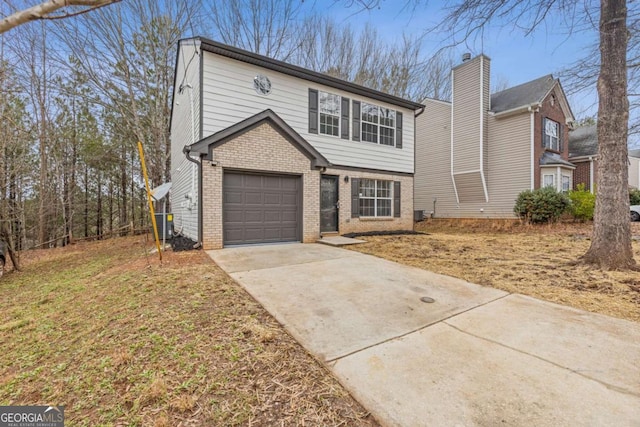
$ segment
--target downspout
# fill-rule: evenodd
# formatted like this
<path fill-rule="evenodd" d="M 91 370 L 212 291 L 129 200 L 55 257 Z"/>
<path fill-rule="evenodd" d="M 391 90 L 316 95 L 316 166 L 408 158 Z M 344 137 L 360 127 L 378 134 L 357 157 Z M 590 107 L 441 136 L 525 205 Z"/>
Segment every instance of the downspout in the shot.
<path fill-rule="evenodd" d="M 594 194 L 595 194 L 594 183 L 594 160 L 592 156 L 589 156 L 589 160 L 590 174 L 589 179 L 590 177 L 590 192 Z"/>
<path fill-rule="evenodd" d="M 193 159 L 190 155 L 191 149 L 191 145 L 187 145 L 183 148 L 183 152 L 187 160 L 197 165 L 198 175 L 198 239 L 197 246 L 200 247 L 203 241 L 202 216 L 202 156 L 200 156 L 200 161 Z"/>
<path fill-rule="evenodd" d="M 459 197 L 457 190 L 454 173 L 454 128 L 453 124 L 454 118 L 455 78 L 455 74 L 453 70 L 451 72 L 451 109 L 450 132 L 450 171 L 452 183 L 456 199 L 456 203 L 459 209 L 460 206 Z"/>

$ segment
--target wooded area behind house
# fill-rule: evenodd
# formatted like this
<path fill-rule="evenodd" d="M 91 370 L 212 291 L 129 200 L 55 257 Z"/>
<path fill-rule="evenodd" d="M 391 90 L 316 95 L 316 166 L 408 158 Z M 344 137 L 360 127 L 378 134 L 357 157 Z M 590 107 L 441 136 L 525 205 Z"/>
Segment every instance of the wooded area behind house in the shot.
<path fill-rule="evenodd" d="M 106 234 L 148 227 L 148 215 L 136 143 L 142 140 L 152 188 L 169 181 L 169 120 L 177 43 L 180 38 L 201 35 L 411 99 L 448 96 L 448 73 L 453 60 L 445 53 L 426 62 L 420 55 L 420 41 L 407 35 L 397 43 L 386 42 L 370 27 L 359 33 L 347 25 L 303 11 L 299 1 L 163 1 L 130 0 L 103 7 L 70 19 L 37 21 L 20 26 L 0 35 L 0 178 L 0 234 L 18 250 L 42 246 L 64 245 L 78 238 L 99 238 Z M 3 4 L 3 17 L 13 12 L 7 4 Z M 328 44 L 341 47 L 329 51 L 325 49 Z"/>

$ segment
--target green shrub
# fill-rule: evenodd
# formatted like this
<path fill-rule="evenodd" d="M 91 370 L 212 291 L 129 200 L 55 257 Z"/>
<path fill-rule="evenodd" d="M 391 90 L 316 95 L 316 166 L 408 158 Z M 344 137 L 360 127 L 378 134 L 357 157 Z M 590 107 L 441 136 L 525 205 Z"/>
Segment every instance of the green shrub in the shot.
<path fill-rule="evenodd" d="M 579 184 L 575 190 L 569 191 L 568 196 L 570 200 L 570 212 L 574 218 L 574 219 L 582 221 L 592 220 L 593 218 L 595 206 L 595 196 L 596 195 L 586 190 L 584 184 Z"/>
<path fill-rule="evenodd" d="M 640 205 L 640 189 L 629 189 L 629 195 L 630 205 Z"/>
<path fill-rule="evenodd" d="M 546 223 L 552 221 L 556 221 L 567 209 L 569 205 L 569 200 L 565 194 L 557 192 L 553 187 L 545 187 L 544 188 L 533 190 L 525 190 L 518 195 L 514 208 L 514 212 L 521 218 L 531 223 Z"/>

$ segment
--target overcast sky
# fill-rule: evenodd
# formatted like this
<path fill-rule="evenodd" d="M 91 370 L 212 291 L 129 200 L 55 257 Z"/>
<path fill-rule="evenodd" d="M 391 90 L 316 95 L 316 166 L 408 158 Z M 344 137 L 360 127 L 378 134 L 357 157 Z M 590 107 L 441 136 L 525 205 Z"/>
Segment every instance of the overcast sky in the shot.
<path fill-rule="evenodd" d="M 455 48 L 455 57 L 460 58 L 463 52 L 469 52 L 475 55 L 483 53 L 491 59 L 491 69 L 492 81 L 508 82 L 508 86 L 514 86 L 548 74 L 558 77 L 559 72 L 587 54 L 588 48 L 597 38 L 597 31 L 583 32 L 569 37 L 560 21 L 552 16 L 547 19 L 546 23 L 529 36 L 525 36 L 523 30 L 497 24 L 484 30 L 483 35 Z M 403 31 L 413 35 L 424 35 L 424 53 L 427 58 L 450 41 L 447 34 L 430 33 L 425 34 L 425 30 L 434 26 L 443 18 L 442 2 L 438 1 L 423 2 L 413 9 L 407 7 L 403 0 L 393 0 L 381 1 L 379 9 L 363 10 L 353 6 L 349 8 L 344 5 L 348 2 L 329 0 L 307 0 L 304 7 L 313 8 L 322 13 L 333 17 L 339 22 L 349 23 L 357 28 L 362 28 L 368 22 L 373 23 L 383 37 L 393 40 L 401 37 Z M 577 118 L 595 114 L 597 110 L 595 88 L 593 92 L 570 97 L 571 106 Z"/>

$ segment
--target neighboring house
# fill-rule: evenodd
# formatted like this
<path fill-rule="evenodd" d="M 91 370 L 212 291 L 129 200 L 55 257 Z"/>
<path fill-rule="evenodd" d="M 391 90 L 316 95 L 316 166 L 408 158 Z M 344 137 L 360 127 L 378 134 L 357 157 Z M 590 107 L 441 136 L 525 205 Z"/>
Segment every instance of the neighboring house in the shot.
<path fill-rule="evenodd" d="M 209 249 L 238 244 L 292 241 L 314 242 L 324 234 L 413 228 L 414 115 L 425 106 L 269 58 L 202 38 L 181 40 L 178 49 L 171 121 L 171 167 L 172 181 L 171 200 L 175 229 Z"/>
<path fill-rule="evenodd" d="M 518 194 L 524 190 L 552 186 L 560 191 L 571 189 L 575 166 L 568 161 L 568 134 L 574 118 L 559 80 L 548 75 L 521 85 L 490 95 L 490 59 L 483 54 L 472 59 L 467 56 L 463 62 L 452 70 L 452 101 L 448 102 L 426 99 L 425 112 L 416 118 L 416 163 L 414 204 L 417 210 L 424 210 L 427 216 L 465 218 L 514 218 L 513 207 Z"/>
<path fill-rule="evenodd" d="M 570 148 L 569 160 L 576 165 L 573 184 L 575 189 L 580 184 L 584 184 L 586 190 L 594 192 L 597 173 L 598 147 L 597 129 L 596 125 L 578 127 L 569 134 L 569 150 Z M 636 149 L 628 151 L 629 160 L 628 169 L 628 186 L 635 188 L 640 188 L 640 150 Z"/>

